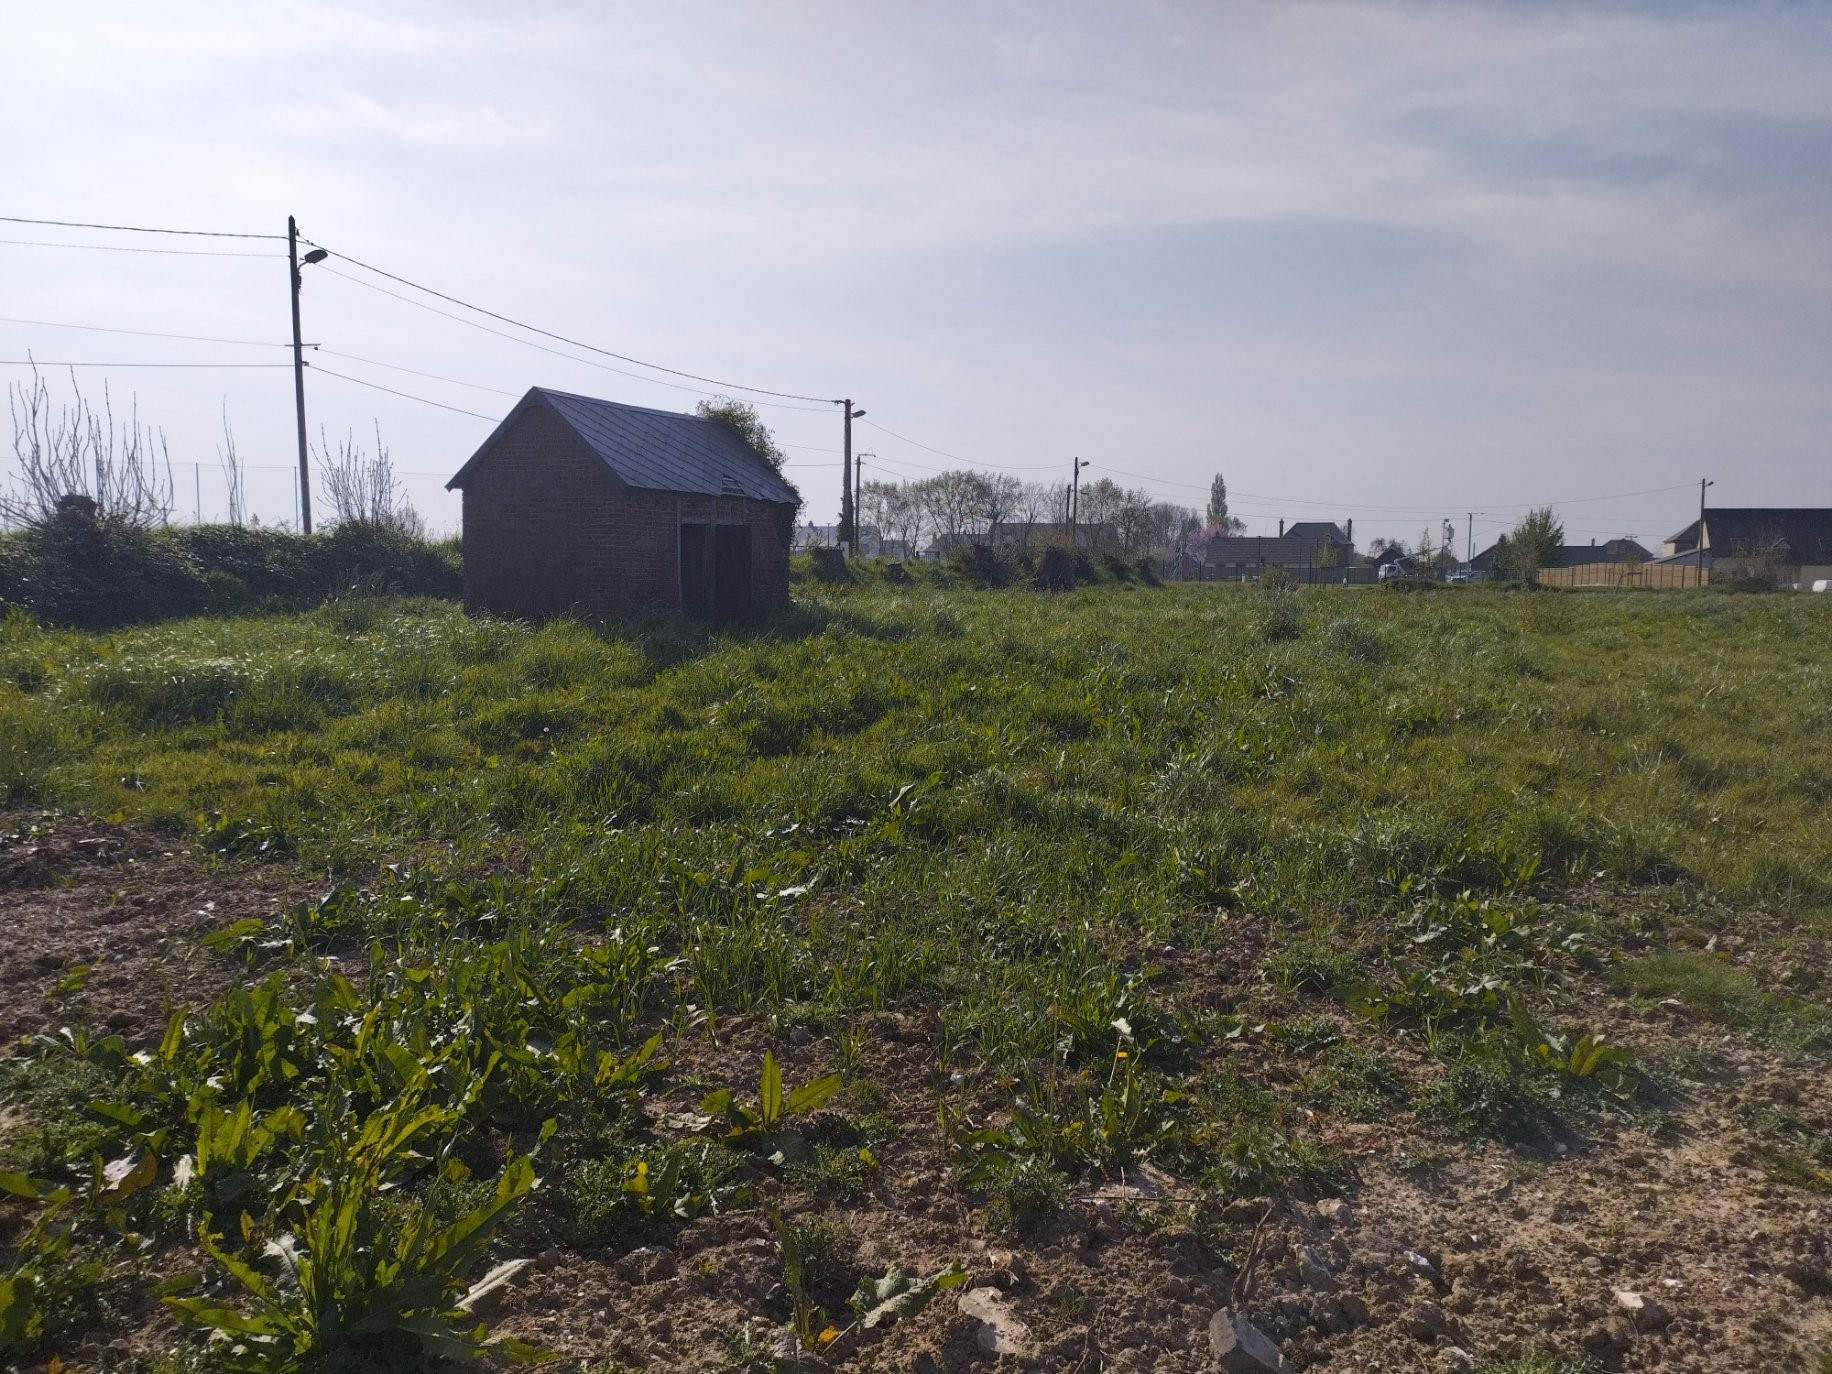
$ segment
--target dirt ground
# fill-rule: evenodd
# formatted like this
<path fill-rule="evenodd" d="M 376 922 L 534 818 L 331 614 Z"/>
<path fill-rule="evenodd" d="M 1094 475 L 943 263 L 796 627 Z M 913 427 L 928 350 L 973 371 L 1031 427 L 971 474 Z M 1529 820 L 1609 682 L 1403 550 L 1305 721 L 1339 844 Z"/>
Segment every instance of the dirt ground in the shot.
<path fill-rule="evenodd" d="M 857 1371 L 1214 1370 L 1209 1324 L 1218 1308 L 1242 1307 L 1293 1367 L 1372 1372 L 1468 1369 L 1469 1361 L 1540 1347 L 1611 1370 L 1810 1370 L 1832 1343 L 1832 1301 L 1824 1284 L 1832 1210 L 1819 1195 L 1770 1181 L 1755 1163 L 1738 1109 L 1771 1101 L 1832 1103 L 1832 1075 L 1801 1075 L 1753 1054 L 1739 1054 L 1721 1082 L 1700 1085 L 1660 1140 L 1631 1127 L 1531 1153 L 1499 1148 L 1413 1163 L 1402 1131 L 1342 1124 L 1343 1139 L 1363 1138 L 1354 1185 L 1342 1198 L 1235 1202 L 1219 1235 L 1197 1236 L 1177 1204 L 1188 1192 L 1160 1174 L 1140 1182 L 1163 1198 L 1085 1197 L 1040 1235 L 1000 1236 L 946 1178 L 946 1160 L 917 1134 L 935 1116 L 933 1094 L 912 1090 L 894 1105 L 912 1131 L 892 1152 L 899 1165 L 872 1203 L 837 1213 L 853 1248 L 847 1280 L 896 1264 L 929 1273 L 960 1257 L 973 1274 L 966 1290 L 995 1289 L 1023 1333 L 1024 1354 L 990 1355 L 977 1340 L 982 1324 L 946 1295 L 915 1319 L 849 1338 L 825 1354 L 824 1367 Z M 789 1318 L 774 1237 L 763 1216 L 750 1212 L 690 1223 L 674 1245 L 603 1263 L 550 1255 L 494 1314 L 500 1328 L 562 1354 L 657 1370 L 712 1370 L 731 1353 L 731 1333 L 749 1320 L 760 1332 Z M 928 1057 L 888 1035 L 866 1070 L 881 1082 L 910 1082 Z M 1615 1292 L 1640 1293 L 1650 1306 L 1632 1317 Z M 821 1068 L 818 1042 L 786 1075 Z M 1248 1287 L 1240 1270 L 1256 1254 Z"/>
<path fill-rule="evenodd" d="M 859 1072 L 883 1087 L 881 1108 L 900 1123 L 875 1194 L 854 1206 L 817 1208 L 844 1237 L 824 1305 L 838 1313 L 856 1280 L 895 1263 L 917 1275 L 963 1260 L 972 1277 L 913 1318 L 838 1336 L 804 1367 L 858 1372 L 1215 1370 L 1210 1327 L 1217 1311 L 1239 1311 L 1276 1344 L 1289 1367 L 1352 1371 L 1450 1371 L 1534 1347 L 1626 1371 L 1814 1370 L 1832 1343 L 1832 1195 L 1771 1180 L 1747 1123 L 1753 1110 L 1781 1105 L 1832 1131 L 1832 1071 L 1795 1067 L 1670 1005 L 1638 1013 L 1616 1006 L 1625 1038 L 1711 1046 L 1711 1076 L 1687 1083 L 1659 1123 L 1622 1121 L 1527 1149 L 1425 1141 L 1402 1120 L 1366 1125 L 1317 1117 L 1309 1128 L 1346 1149 L 1356 1167 L 1342 1197 L 1237 1201 L 1200 1234 L 1190 1223 L 1191 1186 L 1149 1171 L 1078 1199 L 1042 1231 L 1019 1238 L 992 1230 L 985 1208 L 955 1186 L 938 1139 L 932 1027 L 916 1016 L 871 1017 Z M 156 1035 L 173 1008 L 200 1006 L 251 971 L 239 959 L 203 949 L 199 936 L 309 895 L 312 886 L 286 867 L 220 868 L 144 835 L 63 816 L 11 816 L 0 839 L 0 914 L 12 951 L 0 967 L 0 1034 L 9 1042 L 69 1022 L 116 1028 L 133 1044 Z M 572 1359 L 657 1371 L 765 1368 L 772 1333 L 791 1315 L 776 1236 L 761 1210 L 695 1220 L 665 1243 L 593 1258 L 546 1249 L 488 1313 L 494 1328 Z M 720 1040 L 675 1046 L 676 1073 L 753 1083 L 762 1049 L 771 1047 L 794 1083 L 833 1067 L 835 1045 L 819 1036 L 736 1021 Z M 1254 978 L 1257 936 L 1245 925 L 1240 945 L 1201 976 Z M 791 1189 L 774 1194 L 791 1218 L 817 1211 L 815 1198 Z M 1239 1066 L 1247 1074 L 1291 1072 L 1249 1046 Z"/>
<path fill-rule="evenodd" d="M 206 1006 L 243 972 L 242 963 L 203 950 L 199 938 L 248 917 L 270 918 L 309 890 L 296 873 L 283 867 L 216 869 L 177 846 L 131 830 L 62 815 L 27 813 L 0 818 L 0 925 L 10 953 L 0 964 L 0 1045 L 65 1023 L 117 1031 L 131 1042 L 159 1033 L 174 1008 Z"/>

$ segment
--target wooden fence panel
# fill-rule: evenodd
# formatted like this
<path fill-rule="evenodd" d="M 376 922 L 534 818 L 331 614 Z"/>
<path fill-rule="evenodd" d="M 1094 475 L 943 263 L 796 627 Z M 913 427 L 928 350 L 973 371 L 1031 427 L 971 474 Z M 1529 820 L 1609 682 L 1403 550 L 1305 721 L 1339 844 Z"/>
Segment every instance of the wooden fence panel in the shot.
<path fill-rule="evenodd" d="M 1558 587 L 1588 587 L 1644 589 L 1678 589 L 1710 584 L 1710 569 L 1704 570 L 1702 582 L 1699 569 L 1689 566 L 1651 563 L 1635 566 L 1619 563 L 1594 563 L 1542 570 L 1538 578 L 1543 585 Z"/>

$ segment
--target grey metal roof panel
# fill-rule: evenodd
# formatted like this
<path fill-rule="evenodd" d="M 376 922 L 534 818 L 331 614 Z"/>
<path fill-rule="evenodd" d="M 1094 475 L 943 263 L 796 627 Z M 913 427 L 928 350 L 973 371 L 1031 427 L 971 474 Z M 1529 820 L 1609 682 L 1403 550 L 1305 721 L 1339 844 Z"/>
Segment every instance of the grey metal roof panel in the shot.
<path fill-rule="evenodd" d="M 529 403 L 545 403 L 622 484 L 641 489 L 735 496 L 794 505 L 801 498 L 793 486 L 754 453 L 729 426 L 699 416 L 651 409 L 534 387 L 450 483 L 455 487 Z"/>

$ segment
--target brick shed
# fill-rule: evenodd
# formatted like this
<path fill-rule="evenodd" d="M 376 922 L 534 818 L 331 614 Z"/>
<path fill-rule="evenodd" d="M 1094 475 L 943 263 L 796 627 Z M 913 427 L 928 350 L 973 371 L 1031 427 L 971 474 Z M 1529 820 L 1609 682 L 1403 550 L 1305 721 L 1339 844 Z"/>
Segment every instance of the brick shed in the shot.
<path fill-rule="evenodd" d="M 464 591 L 467 610 L 525 619 L 572 613 L 600 620 L 663 607 L 723 620 L 740 620 L 788 602 L 788 563 L 798 492 L 726 425 L 697 416 L 644 408 L 533 387 L 447 485 L 462 491 Z"/>

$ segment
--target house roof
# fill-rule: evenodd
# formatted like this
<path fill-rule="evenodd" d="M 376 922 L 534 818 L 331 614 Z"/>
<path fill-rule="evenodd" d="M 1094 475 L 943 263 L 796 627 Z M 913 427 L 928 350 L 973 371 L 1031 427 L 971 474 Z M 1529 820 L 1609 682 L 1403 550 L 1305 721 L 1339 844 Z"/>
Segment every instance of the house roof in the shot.
<path fill-rule="evenodd" d="M 1620 563 L 1632 554 L 1644 561 L 1652 560 L 1653 555 L 1633 539 L 1617 538 L 1598 544 L 1576 545 L 1561 545 L 1546 562 L 1548 568 L 1572 567 L 1606 563 Z M 1496 565 L 1498 551 L 1504 546 L 1498 541 L 1470 560 L 1470 567 L 1475 570 L 1492 571 Z"/>
<path fill-rule="evenodd" d="M 1762 547 L 1777 536 L 1785 542 L 1789 560 L 1806 563 L 1832 563 L 1832 508 L 1706 508 L 1705 531 L 1710 551 L 1732 556 Z M 1674 542 L 1696 543 L 1696 520 L 1672 538 Z"/>
<path fill-rule="evenodd" d="M 1203 561 L 1210 564 L 1231 565 L 1287 564 L 1306 565 L 1316 558 L 1323 545 L 1332 541 L 1316 537 L 1294 536 L 1289 530 L 1285 536 L 1216 536 L 1208 541 Z"/>
<path fill-rule="evenodd" d="M 634 406 L 537 387 L 531 388 L 446 486 L 461 489 L 467 476 L 530 407 L 543 406 L 563 423 L 606 468 L 619 485 L 642 489 L 733 496 L 786 504 L 799 503 L 799 493 L 726 424 L 699 416 Z"/>
<path fill-rule="evenodd" d="M 1306 540 L 1326 540 L 1340 544 L 1346 545 L 1350 542 L 1346 534 L 1337 523 L 1329 521 L 1303 521 L 1290 523 L 1285 529 L 1284 537 Z"/>

